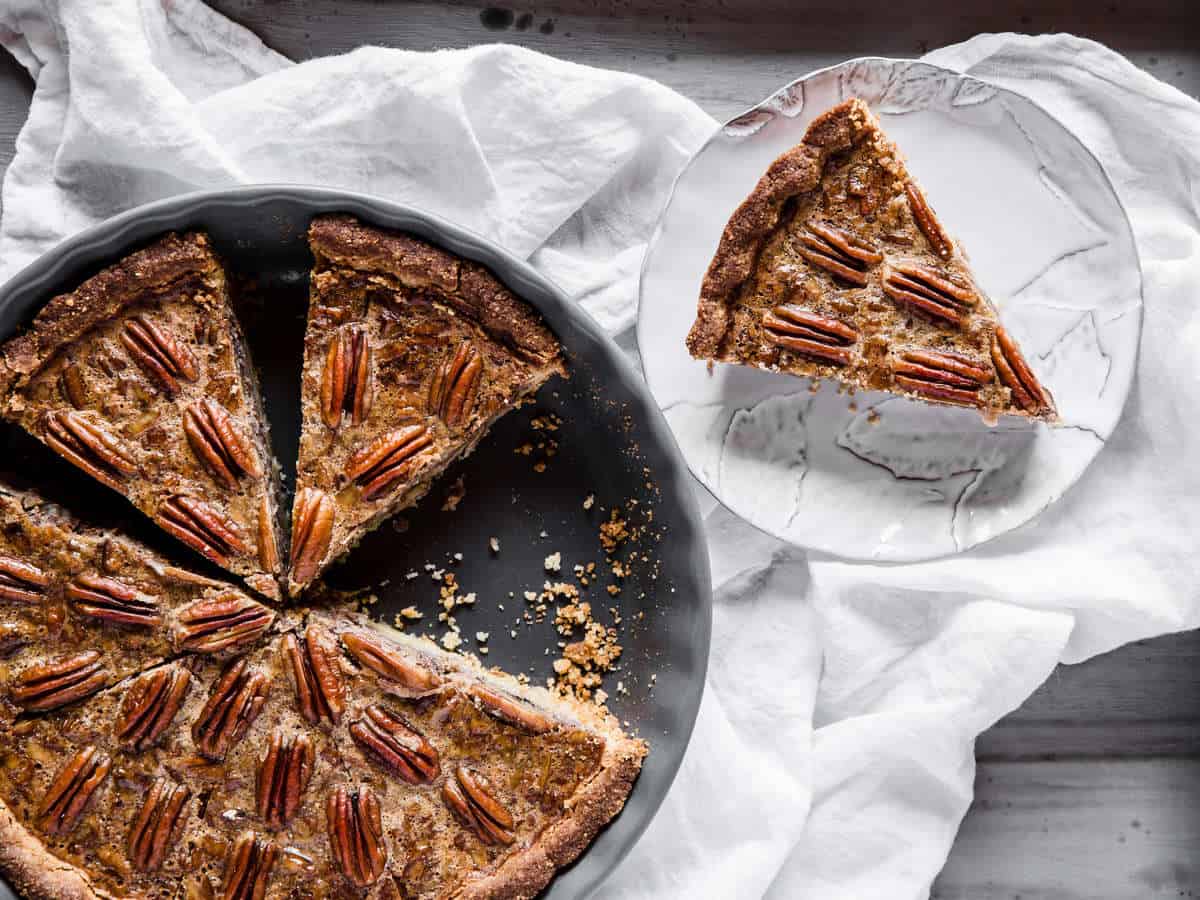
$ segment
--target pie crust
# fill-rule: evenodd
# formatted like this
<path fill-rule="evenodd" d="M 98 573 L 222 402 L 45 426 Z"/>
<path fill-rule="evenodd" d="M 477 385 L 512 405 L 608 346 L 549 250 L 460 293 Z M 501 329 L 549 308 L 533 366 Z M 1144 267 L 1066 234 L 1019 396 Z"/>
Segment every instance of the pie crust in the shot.
<path fill-rule="evenodd" d="M 753 366 L 813 378 L 834 378 L 853 388 L 886 391 L 922 401 L 975 408 L 991 423 L 1003 413 L 1054 422 L 1058 418 L 1052 396 L 1038 379 L 972 273 L 962 249 L 937 218 L 920 188 L 908 173 L 900 153 L 864 102 L 853 97 L 815 118 L 800 144 L 778 157 L 728 221 L 701 288 L 696 318 L 686 342 L 695 358 Z"/>

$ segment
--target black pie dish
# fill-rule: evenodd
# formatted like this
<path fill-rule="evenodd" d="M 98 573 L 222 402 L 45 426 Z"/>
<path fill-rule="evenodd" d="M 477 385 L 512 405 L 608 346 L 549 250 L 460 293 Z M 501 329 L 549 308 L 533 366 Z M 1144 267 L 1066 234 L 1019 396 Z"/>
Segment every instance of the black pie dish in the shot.
<path fill-rule="evenodd" d="M 306 241 L 307 224 L 316 214 L 346 211 L 373 225 L 405 231 L 487 266 L 507 287 L 539 309 L 563 345 L 571 377 L 545 385 L 534 403 L 502 418 L 471 456 L 455 464 L 420 504 L 374 532 L 327 574 L 326 583 L 341 589 L 368 589 L 379 598 L 369 609 L 384 622 L 411 604 L 426 614 L 412 633 L 442 634 L 435 621 L 437 588 L 425 564 L 454 571 L 462 591 L 476 591 L 478 603 L 457 613 L 467 649 L 476 649 L 475 631 L 489 632 L 487 663 L 542 683 L 550 674 L 559 638 L 551 622 L 515 625 L 528 608 L 523 591 L 540 591 L 543 580 L 571 580 L 572 565 L 595 561 L 600 578 L 587 590 L 598 620 L 611 624 L 610 605 L 620 610 L 621 667 L 606 679 L 610 709 L 629 729 L 649 742 L 652 750 L 623 811 L 576 862 L 553 880 L 543 896 L 557 900 L 587 897 L 620 862 L 652 819 L 674 779 L 689 739 L 702 695 L 711 629 L 711 587 L 708 557 L 690 477 L 667 424 L 630 361 L 588 315 L 529 265 L 483 238 L 427 213 L 367 195 L 303 186 L 254 186 L 182 195 L 136 208 L 65 240 L 0 287 L 0 341 L 13 335 L 45 302 L 167 231 L 206 230 L 231 275 L 236 306 L 260 375 L 275 451 L 290 491 L 299 433 L 299 378 L 311 256 Z M 0 472 L 97 524 L 114 525 L 196 569 L 205 561 L 157 530 L 132 507 L 11 425 L 0 425 Z M 616 598 L 603 589 L 612 582 L 596 534 L 609 507 L 637 500 L 633 522 L 652 509 L 653 525 L 622 555 L 637 557 Z M 546 437 L 532 426 L 533 417 L 547 413 L 561 417 L 557 452 L 538 473 L 532 457 L 514 453 L 515 447 Z M 442 511 L 445 494 L 461 474 L 467 491 L 455 511 Z M 543 572 L 544 559 L 560 552 L 563 572 Z M 499 538 L 500 554 L 489 552 L 491 537 Z M 0 900 L 14 897 L 0 881 Z"/>

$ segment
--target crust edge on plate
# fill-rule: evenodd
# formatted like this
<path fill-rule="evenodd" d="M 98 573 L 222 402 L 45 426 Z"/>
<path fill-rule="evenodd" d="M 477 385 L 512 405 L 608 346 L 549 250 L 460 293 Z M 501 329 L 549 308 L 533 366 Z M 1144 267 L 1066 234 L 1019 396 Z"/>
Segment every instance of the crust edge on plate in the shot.
<path fill-rule="evenodd" d="M 82 870 L 56 857 L 20 822 L 5 803 L 0 799 L 0 867 L 6 879 L 17 889 L 21 896 L 41 898 L 48 900 L 88 900 L 109 895 L 96 891 Z"/>
<path fill-rule="evenodd" d="M 693 358 L 708 359 L 716 356 L 729 326 L 729 300 L 751 274 L 763 241 L 778 223 L 786 202 L 791 197 L 814 189 L 819 185 L 826 159 L 830 154 L 847 149 L 871 126 L 871 115 L 860 99 L 852 98 L 823 113 L 810 124 L 802 142 L 779 156 L 728 220 L 716 251 L 703 279 L 696 318 L 685 341 Z"/>

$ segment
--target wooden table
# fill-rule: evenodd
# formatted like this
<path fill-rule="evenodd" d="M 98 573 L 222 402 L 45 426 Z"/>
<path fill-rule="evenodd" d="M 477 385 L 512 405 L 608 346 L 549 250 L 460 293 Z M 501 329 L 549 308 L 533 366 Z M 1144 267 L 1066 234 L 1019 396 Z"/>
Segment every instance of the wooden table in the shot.
<path fill-rule="evenodd" d="M 454 2 L 383 3 L 366 0 L 216 0 L 214 6 L 258 32 L 270 46 L 295 59 L 341 52 L 368 43 L 423 50 L 495 41 L 514 42 L 581 63 L 628 70 L 657 79 L 687 95 L 716 117 L 726 119 L 798 74 L 857 55 L 912 56 L 983 31 L 1074 32 L 1108 43 L 1159 78 L 1200 97 L 1200 4 L 1192 0 L 1082 3 L 1075 0 L 1024 3 L 1002 0 L 987 4 L 876 0 L 578 0 L 498 9 Z M 1089 900 L 1200 896 L 1200 632 L 1134 644 L 1081 666 L 1060 668 L 1033 697 L 979 740 L 977 795 L 952 854 L 934 889 L 935 898 Z M 0 164 L 8 164 L 33 86 L 17 64 L 5 55 L 0 62 Z"/>

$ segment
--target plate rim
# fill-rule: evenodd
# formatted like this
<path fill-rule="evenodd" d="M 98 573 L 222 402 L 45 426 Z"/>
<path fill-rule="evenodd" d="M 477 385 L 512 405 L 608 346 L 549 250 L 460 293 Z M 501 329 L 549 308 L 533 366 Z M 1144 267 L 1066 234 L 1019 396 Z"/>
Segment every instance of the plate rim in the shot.
<path fill-rule="evenodd" d="M 645 277 L 654 248 L 661 238 L 664 220 L 675 199 L 678 187 L 700 156 L 737 121 L 758 112 L 766 112 L 773 116 L 780 114 L 772 102 L 807 81 L 857 64 L 887 65 L 919 65 L 1018 98 L 1056 124 L 1095 165 L 1102 178 L 1102 184 L 1115 203 L 1132 251 L 1137 277 L 1136 337 L 1133 363 L 1117 417 L 1109 434 L 1115 433 L 1127 413 L 1130 392 L 1137 373 L 1145 315 L 1145 277 L 1140 251 L 1127 208 L 1104 165 L 1091 149 L 1058 117 L 1028 95 L 982 78 L 922 59 L 866 55 L 815 68 L 787 82 L 725 121 L 719 121 L 712 132 L 677 173 L 647 242 L 638 275 L 638 300 L 635 329 L 638 364 L 643 381 L 650 387 L 645 364 L 648 337 L 644 337 L 644 301 Z M 696 483 L 723 509 L 760 532 L 793 547 L 846 563 L 891 566 L 935 561 L 961 555 L 1032 524 L 1076 486 L 1107 443 L 1107 436 L 1092 456 L 1067 485 L 1027 519 L 964 548 L 930 552 L 893 560 L 881 560 L 800 543 L 787 535 L 742 515 L 729 506 L 693 466 L 689 456 L 683 453 L 683 459 Z"/>
<path fill-rule="evenodd" d="M 663 497 L 675 503 L 681 515 L 672 525 L 672 541 L 686 545 L 682 569 L 691 578 L 698 615 L 687 627 L 691 664 L 686 691 L 673 697 L 673 705 L 683 708 L 685 727 L 675 729 L 677 751 L 669 754 L 655 794 L 645 797 L 642 815 L 589 876 L 577 875 L 578 885 L 568 878 L 621 820 L 619 816 L 603 828 L 575 861 L 557 873 L 540 897 L 589 896 L 622 862 L 654 820 L 675 781 L 690 744 L 707 681 L 713 614 L 711 567 L 703 523 L 689 468 L 664 416 L 638 367 L 586 310 L 570 299 L 565 291 L 529 263 L 488 238 L 419 207 L 367 193 L 307 184 L 256 183 L 186 192 L 138 205 L 68 236 L 21 268 L 0 286 L 0 314 L 16 304 L 21 322 L 55 295 L 52 286 L 82 272 L 92 272 L 157 234 L 196 226 L 187 223 L 216 207 L 249 207 L 283 201 L 301 204 L 313 215 L 346 211 L 379 225 L 418 234 L 488 268 L 506 285 L 550 319 L 561 319 L 586 338 L 637 406 L 633 413 L 662 451 L 666 465 L 654 472 L 654 482 Z M 0 887 L 16 893 L 5 879 L 0 878 Z"/>

